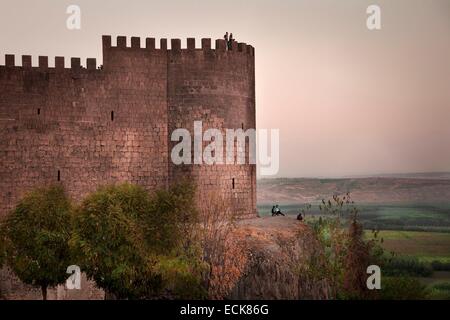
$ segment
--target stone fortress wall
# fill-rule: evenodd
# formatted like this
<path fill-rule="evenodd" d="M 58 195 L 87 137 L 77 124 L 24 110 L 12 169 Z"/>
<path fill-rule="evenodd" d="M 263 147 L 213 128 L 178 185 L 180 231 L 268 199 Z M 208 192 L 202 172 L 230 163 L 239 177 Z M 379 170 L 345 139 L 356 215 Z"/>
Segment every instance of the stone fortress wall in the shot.
<path fill-rule="evenodd" d="M 131 47 L 127 46 L 127 37 L 117 37 L 117 46 L 112 46 L 111 36 L 103 36 L 103 65 L 98 67 L 95 59 L 88 59 L 82 68 L 80 58 L 70 58 L 70 68 L 66 68 L 64 57 L 55 57 L 55 67 L 49 67 L 48 57 L 39 57 L 37 66 L 32 66 L 32 56 L 22 56 L 21 66 L 17 66 L 14 55 L 5 55 L 5 65 L 0 68 L 0 217 L 4 216 L 25 192 L 37 186 L 56 183 L 62 184 L 73 199 L 78 201 L 101 185 L 125 181 L 138 184 L 151 191 L 167 186 L 186 177 L 195 183 L 199 195 L 213 190 L 225 198 L 233 211 L 243 218 L 256 216 L 256 164 L 174 165 L 170 159 L 171 149 L 177 142 L 171 142 L 171 133 L 178 128 L 186 128 L 192 132 L 194 121 L 203 121 L 203 131 L 209 128 L 226 129 L 251 129 L 256 127 L 255 112 L 255 69 L 254 48 L 244 43 L 234 42 L 229 50 L 224 40 L 216 40 L 214 50 L 209 39 L 201 39 L 201 48 L 196 47 L 195 39 L 187 38 L 187 48 L 181 48 L 181 39 L 172 39 L 168 50 L 167 39 L 161 39 L 157 49 L 154 38 L 145 38 L 145 46 L 138 37 L 131 37 Z M 4 271 L 0 275 L 0 294 L 18 298 L 31 296 Z M 70 293 L 59 293 L 55 292 L 55 297 L 70 298 Z M 95 293 L 90 292 L 88 297 L 96 297 Z"/>

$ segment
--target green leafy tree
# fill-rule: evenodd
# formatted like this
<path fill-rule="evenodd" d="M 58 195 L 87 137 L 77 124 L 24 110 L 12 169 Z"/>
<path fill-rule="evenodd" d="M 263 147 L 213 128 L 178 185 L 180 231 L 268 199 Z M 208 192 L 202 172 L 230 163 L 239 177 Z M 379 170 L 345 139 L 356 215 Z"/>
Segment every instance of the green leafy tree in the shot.
<path fill-rule="evenodd" d="M 102 288 L 108 293 L 112 294 L 118 298 L 139 298 L 150 294 L 159 287 L 160 281 L 157 275 L 152 273 L 152 268 L 156 261 L 149 256 L 143 231 L 140 224 L 140 219 L 148 213 L 150 205 L 150 197 L 143 188 L 129 184 L 118 185 L 103 187 L 87 197 L 76 211 L 73 224 L 74 228 L 71 243 L 82 270 Z"/>
<path fill-rule="evenodd" d="M 195 189 L 192 184 L 184 181 L 173 185 L 169 188 L 156 191 L 151 200 L 151 205 L 149 208 L 148 214 L 144 216 L 144 223 L 146 239 L 154 252 L 161 253 L 167 253 L 171 251 L 183 251 L 193 244 L 195 233 L 198 221 L 198 212 L 195 203 Z"/>
<path fill-rule="evenodd" d="M 199 214 L 195 200 L 196 190 L 192 183 L 183 180 L 165 189 L 156 191 L 152 197 L 151 206 L 149 212 L 142 223 L 149 248 L 159 258 L 155 268 L 162 277 L 165 297 L 188 299 L 194 299 L 204 298 L 207 294 L 203 279 L 205 272 L 208 267 L 203 258 L 200 235 L 198 231 L 199 227 Z"/>
<path fill-rule="evenodd" d="M 71 228 L 71 202 L 60 185 L 36 189 L 25 196 L 10 213 L 3 222 L 0 234 L 3 234 L 7 265 L 11 268 L 21 281 L 27 284 L 40 287 L 42 291 L 43 299 L 47 300 L 47 287 L 63 283 L 67 277 L 66 271 L 71 261 L 69 243 Z"/>
<path fill-rule="evenodd" d="M 71 243 L 82 270 L 102 289 L 120 299 L 136 299 L 181 296 L 179 297 L 197 297 L 201 291 L 198 251 L 188 231 L 193 228 L 187 226 L 194 223 L 195 212 L 193 211 L 192 190 L 179 185 L 164 191 L 159 191 L 152 197 L 142 187 L 126 183 L 125 184 L 102 187 L 84 200 L 76 211 L 73 224 L 74 230 Z"/>
<path fill-rule="evenodd" d="M 427 299 L 430 293 L 430 290 L 416 278 L 405 276 L 400 276 L 398 277 L 383 277 L 382 288 L 380 291 L 381 296 L 380 298 L 384 300 L 422 300 Z"/>

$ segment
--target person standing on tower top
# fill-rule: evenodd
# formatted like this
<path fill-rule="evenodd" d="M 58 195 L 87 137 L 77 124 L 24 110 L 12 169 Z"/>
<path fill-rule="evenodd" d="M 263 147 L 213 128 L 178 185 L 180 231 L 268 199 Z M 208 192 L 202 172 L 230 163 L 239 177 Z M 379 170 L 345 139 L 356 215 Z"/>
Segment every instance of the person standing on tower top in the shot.
<path fill-rule="evenodd" d="M 227 43 L 227 46 L 229 50 L 232 50 L 232 43 L 236 40 L 233 38 L 233 34 L 231 32 L 229 39 Z"/>

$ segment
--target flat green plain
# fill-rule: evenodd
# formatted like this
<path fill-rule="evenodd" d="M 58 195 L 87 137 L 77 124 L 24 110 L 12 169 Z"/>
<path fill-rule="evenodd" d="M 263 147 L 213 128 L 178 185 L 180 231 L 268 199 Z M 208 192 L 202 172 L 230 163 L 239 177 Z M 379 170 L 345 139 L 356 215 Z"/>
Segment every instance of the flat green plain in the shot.
<path fill-rule="evenodd" d="M 450 233 L 429 232 L 409 231 L 385 230 L 378 233 L 378 238 L 383 240 L 382 245 L 387 251 L 394 252 L 398 254 L 417 257 L 419 260 L 428 262 L 437 261 L 448 263 L 450 262 Z M 366 231 L 366 237 L 370 239 L 373 237 L 371 231 Z"/>

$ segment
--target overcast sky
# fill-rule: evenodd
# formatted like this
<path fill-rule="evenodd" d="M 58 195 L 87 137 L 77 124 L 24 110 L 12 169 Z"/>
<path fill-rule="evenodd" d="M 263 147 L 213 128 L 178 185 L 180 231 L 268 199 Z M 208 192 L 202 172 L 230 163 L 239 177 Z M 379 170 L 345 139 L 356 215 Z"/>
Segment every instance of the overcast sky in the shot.
<path fill-rule="evenodd" d="M 279 176 L 300 177 L 322 176 L 337 177 L 341 176 L 436 171 L 450 171 L 450 0 L 400 0 L 392 1 L 340 0 L 230 0 L 226 1 L 204 0 L 125 1 L 105 0 L 66 1 L 62 0 L 0 0 L 0 63 L 4 64 L 4 53 L 33 54 L 33 63 L 37 64 L 37 55 L 76 57 L 95 57 L 101 60 L 101 34 L 164 38 L 180 38 L 195 37 L 198 45 L 202 37 L 221 38 L 225 31 L 233 32 L 238 41 L 250 43 L 256 48 L 257 124 L 259 128 L 280 128 L 281 154 Z M 66 28 L 66 7 L 72 4 L 79 5 L 82 13 L 81 30 L 71 31 Z M 381 6 L 381 30 L 369 31 L 366 26 L 366 9 L 371 3 Z"/>

